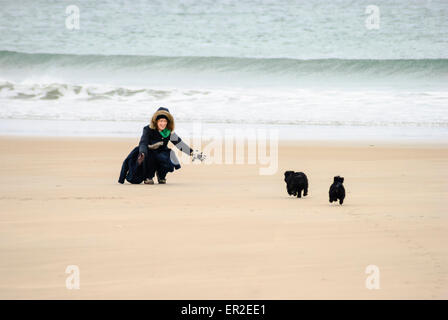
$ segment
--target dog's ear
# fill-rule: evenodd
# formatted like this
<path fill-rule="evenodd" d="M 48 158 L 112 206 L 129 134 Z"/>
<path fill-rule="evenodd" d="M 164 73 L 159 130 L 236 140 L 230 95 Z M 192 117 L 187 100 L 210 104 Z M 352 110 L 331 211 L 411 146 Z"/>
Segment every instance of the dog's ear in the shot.
<path fill-rule="evenodd" d="M 338 180 L 339 176 L 334 176 L 334 183 L 338 182 Z"/>
<path fill-rule="evenodd" d="M 286 178 L 294 172 L 292 171 L 285 171 L 284 174 L 285 178 Z"/>
<path fill-rule="evenodd" d="M 340 177 L 340 182 L 343 183 L 344 181 L 344 177 Z"/>
<path fill-rule="evenodd" d="M 287 184 L 289 178 L 293 173 L 293 171 L 285 171 L 284 174 L 285 178 L 284 176 L 284 180 Z"/>

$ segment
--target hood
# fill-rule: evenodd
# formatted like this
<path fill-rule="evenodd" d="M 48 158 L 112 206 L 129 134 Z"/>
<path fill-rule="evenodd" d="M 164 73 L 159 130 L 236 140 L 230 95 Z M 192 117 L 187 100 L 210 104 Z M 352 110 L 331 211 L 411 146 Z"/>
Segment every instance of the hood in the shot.
<path fill-rule="evenodd" d="M 150 127 L 151 129 L 155 129 L 157 128 L 156 119 L 158 115 L 165 115 L 168 119 L 168 123 L 166 128 L 173 132 L 175 127 L 174 119 L 173 117 L 167 108 L 161 107 L 153 114 L 151 121 L 150 122 Z"/>

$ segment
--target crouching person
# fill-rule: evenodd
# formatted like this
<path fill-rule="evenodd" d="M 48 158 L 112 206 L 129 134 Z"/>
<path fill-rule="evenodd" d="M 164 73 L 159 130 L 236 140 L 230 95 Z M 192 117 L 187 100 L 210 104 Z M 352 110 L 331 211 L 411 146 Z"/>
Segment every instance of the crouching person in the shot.
<path fill-rule="evenodd" d="M 127 180 L 130 184 L 139 184 L 145 180 L 146 174 L 146 167 L 144 163 L 144 158 L 140 155 L 139 151 L 139 147 L 135 147 L 123 162 L 118 182 L 122 184 Z"/>
<path fill-rule="evenodd" d="M 181 168 L 179 161 L 174 152 L 167 146 L 170 141 L 180 150 L 194 159 L 204 160 L 204 156 L 200 153 L 195 152 L 178 136 L 174 132 L 175 125 L 173 117 L 167 108 L 160 107 L 153 115 L 149 125 L 145 126 L 139 143 L 139 149 L 140 157 L 144 159 L 144 163 L 146 166 L 146 176 L 144 182 L 146 184 L 154 184 L 153 177 L 157 174 L 158 184 L 166 184 L 166 176 L 168 172 L 172 172 Z"/>

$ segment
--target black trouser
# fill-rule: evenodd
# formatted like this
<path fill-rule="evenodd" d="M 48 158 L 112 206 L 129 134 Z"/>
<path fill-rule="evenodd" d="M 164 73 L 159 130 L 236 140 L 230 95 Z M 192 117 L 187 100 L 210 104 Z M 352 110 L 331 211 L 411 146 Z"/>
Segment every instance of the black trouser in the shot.
<path fill-rule="evenodd" d="M 147 150 L 149 151 L 145 153 L 145 160 L 146 176 L 147 178 L 152 179 L 154 178 L 157 168 L 157 163 L 152 150 Z"/>
<path fill-rule="evenodd" d="M 168 148 L 163 148 L 165 149 L 155 150 L 147 149 L 147 152 L 145 154 L 146 178 L 153 179 L 157 171 L 158 179 L 165 179 L 168 172 L 172 172 L 176 169 L 180 168 L 177 158 L 175 158 L 176 164 L 173 163 L 171 158 L 172 154 L 170 153 L 173 151 Z"/>

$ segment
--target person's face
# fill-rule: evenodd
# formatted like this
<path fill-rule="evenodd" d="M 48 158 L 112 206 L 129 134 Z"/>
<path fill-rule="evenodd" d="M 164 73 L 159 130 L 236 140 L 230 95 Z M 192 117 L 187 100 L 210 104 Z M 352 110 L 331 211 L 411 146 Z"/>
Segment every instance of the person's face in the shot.
<path fill-rule="evenodd" d="M 157 122 L 158 130 L 160 130 L 160 131 L 165 129 L 167 125 L 167 120 L 163 118 L 159 119 Z"/>

